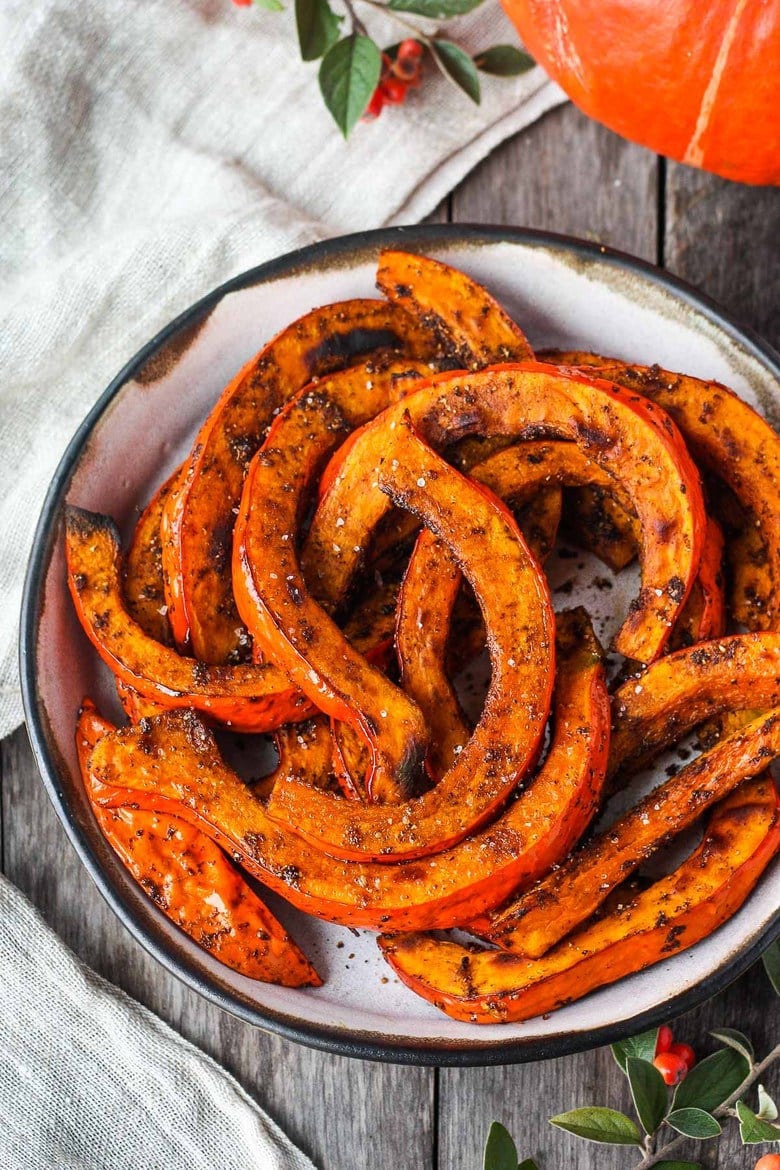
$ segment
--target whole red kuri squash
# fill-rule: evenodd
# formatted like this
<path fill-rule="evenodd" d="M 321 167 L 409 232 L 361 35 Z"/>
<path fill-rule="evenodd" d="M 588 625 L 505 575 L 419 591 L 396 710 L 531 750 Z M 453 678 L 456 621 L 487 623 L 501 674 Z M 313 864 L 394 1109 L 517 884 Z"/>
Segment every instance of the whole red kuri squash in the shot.
<path fill-rule="evenodd" d="M 527 49 L 585 113 L 626 137 L 670 157 L 738 181 L 755 184 L 780 184 L 780 0 L 501 0 Z"/>

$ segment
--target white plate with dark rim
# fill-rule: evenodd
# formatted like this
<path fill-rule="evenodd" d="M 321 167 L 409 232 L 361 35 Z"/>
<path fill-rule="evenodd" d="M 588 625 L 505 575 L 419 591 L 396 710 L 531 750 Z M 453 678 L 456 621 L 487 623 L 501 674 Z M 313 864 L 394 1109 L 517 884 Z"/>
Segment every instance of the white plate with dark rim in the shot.
<path fill-rule="evenodd" d="M 76 622 L 66 587 L 61 514 L 65 501 L 114 516 L 126 536 L 153 490 L 185 454 L 199 423 L 233 373 L 281 327 L 313 307 L 347 297 L 372 295 L 377 253 L 388 244 L 428 254 L 459 267 L 486 285 L 517 319 L 535 347 L 585 348 L 723 381 L 777 423 L 780 358 L 698 293 L 651 266 L 601 247 L 541 232 L 456 226 L 393 229 L 359 234 L 310 247 L 250 271 L 211 293 L 164 329 L 119 373 L 78 429 L 51 483 L 35 538 L 22 607 L 21 674 L 28 729 L 48 793 L 80 857 L 111 907 L 145 948 L 184 982 L 237 1016 L 302 1043 L 357 1057 L 410 1063 L 476 1065 L 541 1059 L 600 1045 L 653 1026 L 696 1005 L 738 977 L 780 932 L 780 858 L 738 913 L 713 936 L 682 953 L 545 1017 L 519 1024 L 479 1026 L 449 1020 L 398 982 L 380 958 L 372 931 L 354 932 L 309 918 L 271 897 L 269 901 L 326 978 L 321 990 L 292 990 L 257 983 L 224 968 L 170 923 L 130 877 L 98 832 L 78 775 L 74 744 L 74 720 L 83 695 L 93 694 L 107 714 L 118 713 L 108 677 Z M 635 586 L 631 573 L 603 589 L 604 566 L 578 554 L 576 561 L 552 560 L 550 574 L 566 605 L 582 602 L 595 614 L 598 633 L 608 639 Z M 643 782 L 664 776 L 664 759 Z"/>

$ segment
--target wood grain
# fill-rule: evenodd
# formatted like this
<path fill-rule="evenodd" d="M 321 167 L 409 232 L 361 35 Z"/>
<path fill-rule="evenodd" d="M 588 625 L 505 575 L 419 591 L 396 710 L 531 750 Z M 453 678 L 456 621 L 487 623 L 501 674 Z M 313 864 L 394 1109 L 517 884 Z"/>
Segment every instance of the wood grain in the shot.
<path fill-rule="evenodd" d="M 519 135 L 497 148 L 452 195 L 453 219 L 457 222 L 512 224 L 569 234 L 613 246 L 654 262 L 657 255 L 658 162 L 654 155 L 625 141 L 588 119 L 572 106 L 561 106 Z"/>

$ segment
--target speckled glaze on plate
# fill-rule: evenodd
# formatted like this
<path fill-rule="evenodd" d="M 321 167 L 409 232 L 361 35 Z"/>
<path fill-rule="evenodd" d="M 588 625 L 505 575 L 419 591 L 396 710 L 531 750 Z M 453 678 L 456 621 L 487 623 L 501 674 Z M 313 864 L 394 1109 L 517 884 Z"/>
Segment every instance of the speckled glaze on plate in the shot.
<path fill-rule="evenodd" d="M 780 358 L 693 290 L 639 261 L 591 244 L 532 231 L 458 226 L 393 229 L 347 237 L 305 249 L 241 275 L 196 304 L 147 344 L 106 389 L 75 435 L 50 486 L 36 534 L 23 603 L 20 653 L 23 691 L 29 733 L 48 793 L 79 855 L 109 904 L 142 945 L 181 980 L 221 1006 L 254 1024 L 303 1043 L 356 1057 L 411 1063 L 477 1065 L 541 1059 L 604 1044 L 670 1018 L 708 998 L 742 973 L 780 931 L 780 862 L 767 873 L 737 916 L 699 945 L 552 1014 L 526 1023 L 480 1027 L 449 1020 L 397 982 L 379 956 L 372 931 L 355 933 L 306 917 L 273 897 L 269 900 L 327 980 L 320 990 L 291 990 L 255 983 L 221 966 L 167 921 L 126 872 L 98 832 L 78 775 L 74 744 L 75 716 L 83 694 L 92 694 L 110 714 L 118 711 L 108 676 L 78 626 L 66 589 L 61 512 L 66 501 L 113 515 L 126 534 L 154 488 L 186 453 L 198 424 L 234 372 L 282 326 L 315 306 L 346 297 L 372 295 L 377 253 L 388 245 L 426 253 L 462 268 L 487 286 L 517 319 L 535 347 L 588 348 L 725 382 L 777 423 Z M 635 586 L 630 573 L 603 590 L 604 567 L 578 555 L 576 563 L 554 559 L 549 572 L 563 606 L 583 602 L 596 616 L 598 633 L 608 639 Z M 636 783 L 640 789 L 663 775 L 663 761 Z"/>

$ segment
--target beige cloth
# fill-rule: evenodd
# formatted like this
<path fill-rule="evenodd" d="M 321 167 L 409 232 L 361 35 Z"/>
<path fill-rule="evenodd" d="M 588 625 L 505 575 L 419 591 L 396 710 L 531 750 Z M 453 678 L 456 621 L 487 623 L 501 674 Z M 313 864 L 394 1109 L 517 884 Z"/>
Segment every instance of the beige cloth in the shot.
<path fill-rule="evenodd" d="M 70 435 L 113 375 L 160 327 L 215 285 L 264 260 L 329 235 L 421 219 L 495 145 L 563 99 L 538 68 L 514 81 L 483 78 L 483 104 L 478 108 L 440 77 L 431 75 L 403 107 L 389 108 L 376 122 L 359 125 L 345 144 L 321 102 L 314 65 L 300 62 L 292 9 L 273 14 L 216 0 L 3 0 L 0 9 L 0 456 L 4 482 L 0 500 L 0 738 L 22 721 L 16 662 L 17 621 L 25 563 L 45 490 Z M 486 0 L 485 7 L 458 22 L 457 37 L 475 49 L 513 38 L 496 0 Z"/>

